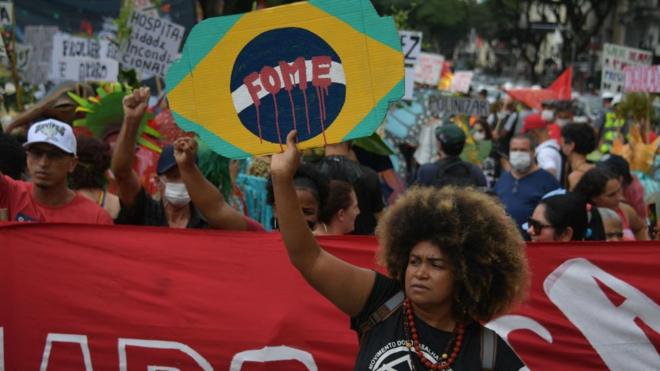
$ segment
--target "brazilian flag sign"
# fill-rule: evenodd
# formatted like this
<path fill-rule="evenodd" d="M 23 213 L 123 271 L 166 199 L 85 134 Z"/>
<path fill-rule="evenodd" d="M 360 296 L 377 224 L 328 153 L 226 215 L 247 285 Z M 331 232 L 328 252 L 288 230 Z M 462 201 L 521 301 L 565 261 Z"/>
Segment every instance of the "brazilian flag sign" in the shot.
<path fill-rule="evenodd" d="M 400 99 L 404 90 L 404 69 L 399 37 L 393 21 L 388 17 L 379 17 L 369 0 L 312 0 L 238 15 L 208 19 L 194 27 L 185 43 L 182 55 L 169 69 L 166 80 L 169 102 L 176 121 L 185 130 L 195 132 L 218 153 L 231 158 L 241 158 L 281 151 L 288 132 L 293 129 L 298 130 L 299 149 L 311 148 L 367 136 L 379 126 L 391 102 Z"/>

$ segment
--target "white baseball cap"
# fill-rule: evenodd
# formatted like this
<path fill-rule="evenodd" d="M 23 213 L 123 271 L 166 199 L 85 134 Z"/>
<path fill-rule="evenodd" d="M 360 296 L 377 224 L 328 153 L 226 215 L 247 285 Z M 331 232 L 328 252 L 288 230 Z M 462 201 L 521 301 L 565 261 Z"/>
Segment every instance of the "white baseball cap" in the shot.
<path fill-rule="evenodd" d="M 47 143 L 57 147 L 67 153 L 76 155 L 77 142 L 70 125 L 54 119 L 49 119 L 37 122 L 31 126 L 28 132 L 27 142 L 23 146 L 26 148 L 35 143 Z"/>

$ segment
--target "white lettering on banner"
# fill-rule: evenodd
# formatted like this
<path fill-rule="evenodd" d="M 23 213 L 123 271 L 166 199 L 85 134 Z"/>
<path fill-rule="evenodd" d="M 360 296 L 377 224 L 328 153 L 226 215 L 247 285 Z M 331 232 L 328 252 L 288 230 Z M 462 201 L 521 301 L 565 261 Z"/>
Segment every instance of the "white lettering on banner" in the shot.
<path fill-rule="evenodd" d="M 49 359 L 53 344 L 53 343 L 57 342 L 78 343 L 80 346 L 86 371 L 93 371 L 92 365 L 92 361 L 87 338 L 87 335 L 70 334 L 48 333 L 41 363 L 40 371 L 47 371 Z"/>
<path fill-rule="evenodd" d="M 180 371 L 180 369 L 174 367 L 158 366 L 151 366 L 151 365 L 147 367 L 147 371 Z"/>
<path fill-rule="evenodd" d="M 243 363 L 248 362 L 261 362 L 259 363 L 292 360 L 298 361 L 301 363 L 310 371 L 317 371 L 318 368 L 311 353 L 286 346 L 278 346 L 276 347 L 265 347 L 261 349 L 244 351 L 236 354 L 232 359 L 229 370 L 232 371 L 241 371 Z"/>
<path fill-rule="evenodd" d="M 638 370 L 656 370 L 660 362 L 660 356 L 642 329 L 635 324 L 635 318 L 639 318 L 655 331 L 660 333 L 660 308 L 654 301 L 632 286 L 604 271 L 584 258 L 576 258 L 565 262 L 551 273 L 544 281 L 544 291 L 549 298 L 582 333 L 600 356 L 611 371 Z M 626 299 L 621 305 L 615 305 L 606 295 L 599 286 L 597 280 Z"/>
<path fill-rule="evenodd" d="M 178 342 L 169 341 L 151 340 L 135 339 L 119 338 L 118 341 L 119 363 L 119 370 L 124 371 L 128 370 L 126 350 L 127 346 L 141 347 L 155 349 L 166 349 L 177 350 L 187 355 L 196 362 L 201 369 L 205 371 L 212 371 L 213 369 L 212 365 L 201 355 L 188 345 Z M 161 366 L 153 366 L 156 367 L 163 367 Z"/>
<path fill-rule="evenodd" d="M 131 27 L 131 35 L 121 46 L 121 64 L 135 68 L 144 73 L 164 76 L 167 68 L 178 53 L 179 48 L 183 39 L 185 28 L 182 26 L 157 17 L 154 17 L 138 11 L 134 11 L 131 16 L 129 23 L 129 27 Z"/>
<path fill-rule="evenodd" d="M 504 315 L 486 324 L 487 327 L 494 331 L 504 339 L 508 344 L 508 334 L 513 331 L 518 330 L 529 330 L 536 334 L 548 343 L 553 343 L 553 339 L 551 333 L 543 326 L 535 320 L 526 316 L 516 315 Z"/>

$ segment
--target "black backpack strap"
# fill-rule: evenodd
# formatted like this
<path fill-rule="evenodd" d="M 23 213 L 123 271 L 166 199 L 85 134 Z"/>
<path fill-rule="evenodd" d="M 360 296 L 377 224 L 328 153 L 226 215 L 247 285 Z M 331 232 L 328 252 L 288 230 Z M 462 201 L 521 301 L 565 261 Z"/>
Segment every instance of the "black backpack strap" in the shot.
<path fill-rule="evenodd" d="M 368 317 L 366 321 L 361 324 L 358 331 L 359 341 L 361 341 L 364 336 L 372 327 L 390 317 L 402 304 L 404 300 L 405 296 L 403 291 L 399 291 L 393 296 L 389 299 Z"/>
<path fill-rule="evenodd" d="M 481 326 L 481 363 L 483 371 L 493 371 L 495 367 L 497 351 L 497 336 L 494 331 L 483 326 Z"/>

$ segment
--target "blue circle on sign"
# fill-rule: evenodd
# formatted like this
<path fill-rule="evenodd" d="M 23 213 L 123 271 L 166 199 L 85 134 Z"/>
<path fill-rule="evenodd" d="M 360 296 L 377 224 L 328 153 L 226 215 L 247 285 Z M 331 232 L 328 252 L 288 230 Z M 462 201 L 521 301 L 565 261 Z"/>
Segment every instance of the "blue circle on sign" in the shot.
<path fill-rule="evenodd" d="M 322 38 L 307 30 L 299 28 L 281 28 L 264 32 L 253 39 L 239 53 L 233 67 L 230 85 L 234 106 L 243 126 L 255 135 L 267 141 L 275 143 L 285 143 L 288 132 L 293 129 L 298 130 L 298 140 L 303 141 L 315 137 L 332 125 L 344 105 L 346 93 L 345 78 L 340 58 L 337 54 Z"/>

